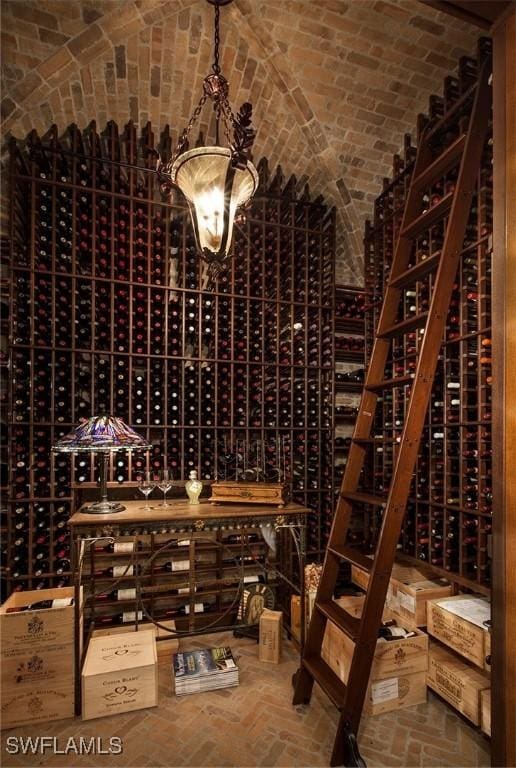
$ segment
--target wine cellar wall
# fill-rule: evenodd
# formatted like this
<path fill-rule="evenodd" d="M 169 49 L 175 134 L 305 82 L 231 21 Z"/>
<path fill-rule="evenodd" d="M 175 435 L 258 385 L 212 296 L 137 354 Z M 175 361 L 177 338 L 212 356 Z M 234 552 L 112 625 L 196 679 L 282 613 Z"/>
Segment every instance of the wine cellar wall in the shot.
<path fill-rule="evenodd" d="M 154 172 L 154 137 L 148 125 L 139 136 L 131 123 L 120 136 L 116 125 L 110 122 L 104 132 L 71 128 L 59 138 L 54 128 L 42 139 L 33 131 L 25 142 L 11 141 L 11 178 L 9 344 L 11 375 L 8 416 L 9 447 L 8 509 L 2 513 L 7 590 L 65 585 L 70 577 L 69 520 L 74 485 L 96 481 L 96 469 L 90 454 L 51 454 L 52 445 L 87 416 L 109 414 L 121 417 L 154 445 L 147 454 L 116 455 L 110 466 L 110 481 L 135 481 L 144 471 L 170 467 L 176 481 L 185 481 L 193 468 L 202 480 L 233 479 L 237 453 L 247 450 L 249 479 L 278 480 L 278 469 L 291 488 L 292 499 L 309 507 L 307 547 L 317 557 L 324 549 L 333 510 L 333 304 L 335 215 L 319 199 L 311 201 L 307 187 L 297 198 L 295 177 L 285 184 L 279 171 L 270 179 L 265 160 L 259 164 L 260 190 L 246 219 L 236 227 L 233 260 L 208 288 L 184 202 L 161 199 Z M 160 151 L 170 150 L 170 136 L 164 131 Z"/>
<path fill-rule="evenodd" d="M 492 241 L 492 127 L 491 123 L 472 197 L 471 210 L 448 315 L 447 322 L 399 549 L 412 558 L 425 562 L 462 587 L 489 594 L 491 578 L 492 457 L 491 442 L 491 263 Z M 365 231 L 366 321 L 366 356 L 369 360 L 378 320 L 413 170 L 415 151 L 407 134 L 404 157 L 394 156 L 392 179 L 385 179 L 383 191 L 375 202 L 373 222 L 367 222 Z M 374 424 L 372 452 L 368 467 L 368 489 L 379 494 L 389 486 L 408 399 L 422 337 L 416 329 L 394 343 L 384 378 L 409 377 L 408 382 L 385 393 Z M 465 57 L 460 60 L 458 76 L 445 78 L 443 97 L 431 96 L 428 116 L 421 116 L 420 126 L 429 125 L 436 156 L 464 131 L 464 112 L 472 96 L 477 75 L 477 60 Z M 447 214 L 435 218 L 429 229 L 420 234 L 409 263 L 422 265 L 420 282 L 404 290 L 404 309 L 398 323 L 427 312 L 434 278 L 422 263 L 441 251 Z M 454 189 L 457 169 L 443 174 L 441 179 L 426 191 L 423 212 L 435 206 Z M 365 521 L 365 535 L 372 547 L 381 519 L 372 513 Z"/>

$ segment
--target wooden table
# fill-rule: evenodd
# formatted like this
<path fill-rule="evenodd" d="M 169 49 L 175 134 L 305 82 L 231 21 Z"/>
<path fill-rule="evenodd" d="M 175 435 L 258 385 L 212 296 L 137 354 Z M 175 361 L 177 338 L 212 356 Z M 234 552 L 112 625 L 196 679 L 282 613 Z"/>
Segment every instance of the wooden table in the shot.
<path fill-rule="evenodd" d="M 112 536 L 141 535 L 153 533 L 168 533 L 224 529 L 249 525 L 292 525 L 302 527 L 309 509 L 296 503 L 288 503 L 281 509 L 273 505 L 243 504 L 213 504 L 205 501 L 197 505 L 190 505 L 187 501 L 171 502 L 164 508 L 158 501 L 150 502 L 151 510 L 145 512 L 143 501 L 123 501 L 125 511 L 103 515 L 81 512 L 82 507 L 72 515 L 69 522 L 74 540 L 104 536 Z M 304 540 L 300 547 L 304 551 Z"/>

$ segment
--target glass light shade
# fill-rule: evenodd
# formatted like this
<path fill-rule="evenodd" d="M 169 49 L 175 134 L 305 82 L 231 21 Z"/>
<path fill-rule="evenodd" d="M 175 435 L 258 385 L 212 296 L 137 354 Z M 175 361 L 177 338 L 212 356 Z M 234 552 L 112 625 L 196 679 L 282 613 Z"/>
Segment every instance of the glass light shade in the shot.
<path fill-rule="evenodd" d="M 79 452 L 83 451 L 94 452 L 106 452 L 128 450 L 145 450 L 152 447 L 144 438 L 139 435 L 119 418 L 110 416 L 102 416 L 98 417 L 92 417 L 82 423 L 69 433 L 55 443 L 53 450 L 57 452 Z"/>
<path fill-rule="evenodd" d="M 225 257 L 230 251 L 235 213 L 238 207 L 246 203 L 254 194 L 258 185 L 258 174 L 251 162 L 247 161 L 245 169 L 233 168 L 231 164 L 231 152 L 229 148 L 215 146 L 195 148 L 184 153 L 177 158 L 171 169 L 171 179 L 180 189 L 189 203 L 197 242 L 200 250 Z"/>

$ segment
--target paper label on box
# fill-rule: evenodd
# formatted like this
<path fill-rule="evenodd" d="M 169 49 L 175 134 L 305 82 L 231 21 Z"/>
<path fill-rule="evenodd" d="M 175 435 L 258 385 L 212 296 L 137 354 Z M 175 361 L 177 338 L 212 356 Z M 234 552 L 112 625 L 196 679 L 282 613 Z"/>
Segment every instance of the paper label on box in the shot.
<path fill-rule="evenodd" d="M 190 544 L 190 539 L 182 539 L 177 541 L 177 546 L 189 546 Z"/>
<path fill-rule="evenodd" d="M 52 601 L 52 607 L 53 609 L 58 608 L 70 607 L 73 603 L 73 598 L 54 598 Z"/>
<path fill-rule="evenodd" d="M 179 595 L 184 594 L 188 594 L 191 592 L 189 591 L 196 592 L 196 587 L 194 586 L 191 591 L 189 587 L 179 588 L 178 587 L 177 594 Z"/>
<path fill-rule="evenodd" d="M 391 583 L 388 588 L 386 603 L 387 607 L 395 612 L 399 612 L 400 603 L 399 599 L 393 588 Z"/>
<path fill-rule="evenodd" d="M 204 612 L 204 607 L 203 603 L 196 603 L 194 606 L 194 612 L 197 613 Z M 190 611 L 190 607 L 189 605 L 185 605 L 185 614 L 189 615 Z"/>
<path fill-rule="evenodd" d="M 136 599 L 136 588 L 129 588 L 127 589 L 121 589 L 117 590 L 117 600 L 127 600 Z"/>
<path fill-rule="evenodd" d="M 408 612 L 412 614 L 416 614 L 416 598 L 401 591 L 398 591 L 398 596 L 399 606 L 404 609 Z"/>
<path fill-rule="evenodd" d="M 371 695 L 372 703 L 375 704 L 399 698 L 398 678 L 391 678 L 384 680 L 376 681 L 371 684 Z"/>
<path fill-rule="evenodd" d="M 122 615 L 122 619 L 123 623 L 136 621 L 136 612 L 132 611 L 130 612 L 123 612 Z M 142 611 L 138 611 L 138 621 L 141 621 L 143 618 L 143 613 Z"/>
<path fill-rule="evenodd" d="M 113 549 L 114 553 L 130 553 L 134 551 L 134 542 L 119 542 L 114 544 L 114 548 Z"/>
<path fill-rule="evenodd" d="M 116 577 L 126 576 L 130 576 L 134 575 L 134 565 L 124 564 L 126 565 L 113 566 L 113 576 Z"/>
<path fill-rule="evenodd" d="M 177 560 L 175 561 L 171 561 L 171 563 L 172 571 L 187 570 L 189 570 L 190 566 L 190 561 L 188 560 Z"/>
<path fill-rule="evenodd" d="M 467 620 L 486 631 L 488 630 L 484 622 L 491 619 L 491 606 L 489 601 L 484 598 L 465 598 L 460 600 L 440 601 L 435 604 L 456 616 Z"/>
<path fill-rule="evenodd" d="M 246 583 L 257 583 L 259 577 L 255 575 L 256 576 L 250 575 L 252 576 L 244 576 L 243 581 L 244 585 Z"/>

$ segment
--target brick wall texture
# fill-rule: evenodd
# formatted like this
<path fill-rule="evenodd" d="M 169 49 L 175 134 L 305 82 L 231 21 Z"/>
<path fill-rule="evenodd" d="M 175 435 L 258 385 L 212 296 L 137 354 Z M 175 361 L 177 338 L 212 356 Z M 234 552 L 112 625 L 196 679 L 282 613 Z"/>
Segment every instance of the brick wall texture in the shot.
<path fill-rule="evenodd" d="M 254 105 L 254 123 L 258 131 L 253 159 L 267 156 L 271 169 L 280 164 L 286 179 L 292 174 L 337 208 L 338 235 L 337 274 L 339 282 L 361 283 L 363 221 L 372 211 L 372 202 L 381 189 L 382 177 L 390 174 L 393 153 L 400 150 L 404 132 L 414 132 L 417 111 L 426 111 L 429 94 L 441 91 L 444 76 L 455 71 L 459 56 L 473 52 L 479 30 L 414 0 L 235 0 L 221 9 L 222 70 L 230 82 L 230 100 L 234 108 L 249 99 Z M 1 111 L 2 136 L 24 137 L 33 127 L 43 134 L 53 122 L 63 131 L 72 121 L 83 127 L 95 119 L 100 130 L 110 118 L 122 125 L 130 119 L 141 125 L 150 120 L 156 130 L 170 124 L 174 139 L 191 115 L 212 60 L 213 8 L 204 0 L 3 0 L 1 7 L 2 93 Z M 201 126 L 209 137 L 213 127 L 206 107 Z"/>

